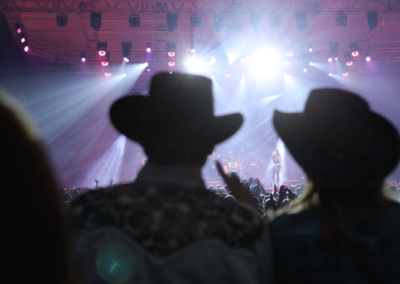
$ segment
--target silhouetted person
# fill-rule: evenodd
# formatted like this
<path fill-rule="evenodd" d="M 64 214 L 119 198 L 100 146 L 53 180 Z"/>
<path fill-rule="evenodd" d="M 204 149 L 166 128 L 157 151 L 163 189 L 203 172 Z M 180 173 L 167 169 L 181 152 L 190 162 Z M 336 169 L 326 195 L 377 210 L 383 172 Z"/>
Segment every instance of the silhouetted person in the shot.
<path fill-rule="evenodd" d="M 0 92 L 0 129 L 1 133 L 0 146 L 0 164 L 1 198 L 2 204 L 0 208 L 0 255 L 2 259 L 0 267 L 1 283 L 18 283 L 22 284 L 31 283 L 54 284 L 68 283 L 71 273 L 68 269 L 68 253 L 69 249 L 65 224 L 63 217 L 59 193 L 57 189 L 51 172 L 42 149 L 39 143 L 39 136 L 37 131 L 23 111 L 13 99 Z"/>
<path fill-rule="evenodd" d="M 384 179 L 396 166 L 400 157 L 399 136 L 392 124 L 380 115 L 371 111 L 367 103 L 360 97 L 348 92 L 332 89 L 313 90 L 308 99 L 303 113 L 283 113 L 276 111 L 273 120 L 276 131 L 284 142 L 294 158 L 305 171 L 311 184 L 308 191 L 303 192 L 300 203 L 290 208 L 289 212 L 277 218 L 270 226 L 273 240 L 275 272 L 277 283 L 398 283 L 400 278 L 400 204 L 384 197 L 383 191 Z"/>
<path fill-rule="evenodd" d="M 243 121 L 242 115 L 236 114 L 214 117 L 211 80 L 204 77 L 177 73 L 161 73 L 152 78 L 149 96 L 131 95 L 118 100 L 111 106 L 110 115 L 114 126 L 123 134 L 142 145 L 149 160 L 139 174 L 135 183 L 88 192 L 72 202 L 72 228 L 76 234 L 74 250 L 79 260 L 79 268 L 84 284 L 100 280 L 115 283 L 125 280 L 129 283 L 251 283 L 270 280 L 270 270 L 267 227 L 262 223 L 258 213 L 206 190 L 201 175 L 201 169 L 215 145 L 227 139 L 239 129 Z M 113 258 L 107 251 L 111 244 L 118 244 L 119 248 L 114 248 Z M 117 269 L 123 259 L 126 269 Z M 99 266 L 93 267 L 100 260 Z"/>

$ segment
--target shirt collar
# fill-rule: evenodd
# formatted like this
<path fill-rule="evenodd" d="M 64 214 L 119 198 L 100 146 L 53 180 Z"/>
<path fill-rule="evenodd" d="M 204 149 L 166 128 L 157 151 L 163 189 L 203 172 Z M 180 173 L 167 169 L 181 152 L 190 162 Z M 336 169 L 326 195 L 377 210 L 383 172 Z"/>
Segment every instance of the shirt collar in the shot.
<path fill-rule="evenodd" d="M 143 181 L 155 183 L 160 183 L 171 184 L 188 187 L 204 187 L 204 182 L 201 175 L 201 167 L 188 167 L 181 165 L 170 165 L 166 166 L 155 163 L 149 160 L 139 173 L 137 179 L 139 181 Z"/>

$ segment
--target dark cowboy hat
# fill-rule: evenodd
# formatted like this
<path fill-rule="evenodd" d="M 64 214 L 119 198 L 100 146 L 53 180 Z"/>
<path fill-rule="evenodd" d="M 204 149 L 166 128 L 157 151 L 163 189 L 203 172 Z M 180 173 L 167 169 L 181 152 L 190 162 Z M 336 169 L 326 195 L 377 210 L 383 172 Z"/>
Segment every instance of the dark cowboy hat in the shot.
<path fill-rule="evenodd" d="M 368 183 L 383 180 L 397 165 L 400 155 L 400 142 L 398 132 L 389 121 L 378 114 L 371 111 L 366 101 L 357 95 L 345 91 L 334 89 L 319 89 L 311 91 L 303 113 L 283 113 L 275 110 L 273 121 L 275 129 L 295 159 L 310 177 L 333 184 L 353 184 Z"/>
<path fill-rule="evenodd" d="M 149 96 L 131 95 L 119 99 L 111 105 L 110 113 L 111 121 L 118 130 L 129 138 L 143 145 L 150 143 L 156 143 L 160 138 L 165 139 L 172 138 L 177 141 L 193 146 L 207 145 L 212 146 L 229 138 L 240 128 L 243 122 L 243 116 L 239 113 L 215 117 L 213 106 L 212 83 L 210 79 L 200 76 L 178 73 L 159 73 L 152 78 Z"/>

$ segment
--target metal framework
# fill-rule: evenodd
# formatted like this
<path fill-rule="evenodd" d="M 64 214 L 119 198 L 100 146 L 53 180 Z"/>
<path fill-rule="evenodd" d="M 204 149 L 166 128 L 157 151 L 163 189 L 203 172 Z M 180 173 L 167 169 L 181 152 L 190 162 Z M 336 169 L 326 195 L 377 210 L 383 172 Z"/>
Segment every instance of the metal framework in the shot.
<path fill-rule="evenodd" d="M 109 1 L 72 1 L 14 0 L 12 1 L 0 1 L 0 12 L 14 11 L 21 12 L 47 12 L 68 13 L 91 12 L 116 13 L 163 13 L 167 12 L 190 13 L 206 13 L 223 12 L 246 13 L 257 11 L 263 13 L 289 13 L 294 11 L 325 12 L 336 12 L 340 11 L 351 12 L 364 12 L 373 10 L 384 11 L 400 11 L 400 5 L 399 1 L 373 1 L 369 0 L 349 1 L 316 0 L 306 1 L 280 0 L 265 1 L 263 0 L 255 0 L 243 1 L 243 3 L 233 3 L 229 0 L 221 1 L 206 0 L 170 1 L 123 1 L 119 0 Z"/>

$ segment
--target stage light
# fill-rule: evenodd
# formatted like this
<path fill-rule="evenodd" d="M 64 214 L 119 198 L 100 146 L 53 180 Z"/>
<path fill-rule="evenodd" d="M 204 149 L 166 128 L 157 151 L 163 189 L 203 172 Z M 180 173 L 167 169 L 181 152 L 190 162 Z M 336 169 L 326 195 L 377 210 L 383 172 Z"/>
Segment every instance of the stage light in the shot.
<path fill-rule="evenodd" d="M 57 14 L 56 16 L 56 20 L 57 26 L 67 26 L 68 19 L 68 15 L 62 14 Z"/>
<path fill-rule="evenodd" d="M 235 52 L 229 52 L 227 55 L 229 64 L 232 64 L 237 58 L 237 56 Z"/>
<path fill-rule="evenodd" d="M 308 53 L 305 53 L 303 56 L 303 65 L 304 67 L 309 65 L 312 66 L 313 64 L 311 58 L 312 58 L 312 54 Z"/>
<path fill-rule="evenodd" d="M 294 53 L 290 51 L 286 53 L 287 57 L 291 57 L 295 54 Z"/>
<path fill-rule="evenodd" d="M 24 43 L 26 40 L 25 36 L 22 32 L 20 35 L 21 43 Z"/>
<path fill-rule="evenodd" d="M 100 31 L 102 16 L 100 12 L 91 12 L 90 20 L 90 24 L 92 28 L 96 31 Z"/>
<path fill-rule="evenodd" d="M 22 31 L 22 25 L 20 23 L 16 23 L 15 25 L 17 33 L 20 34 Z"/>
<path fill-rule="evenodd" d="M 214 76 L 210 76 L 211 79 L 214 79 Z"/>
<path fill-rule="evenodd" d="M 307 72 L 307 69 L 305 68 L 304 67 L 303 72 Z"/>
<path fill-rule="evenodd" d="M 225 14 L 223 13 L 214 13 L 214 27 L 215 27 L 217 32 L 219 33 L 224 29 L 225 23 Z"/>
<path fill-rule="evenodd" d="M 300 11 L 296 13 L 296 22 L 297 26 L 300 31 L 304 31 L 306 29 L 307 25 L 307 13 L 302 11 Z"/>
<path fill-rule="evenodd" d="M 202 16 L 200 15 L 192 15 L 191 18 L 191 26 L 194 27 L 201 27 L 202 20 Z"/>
<path fill-rule="evenodd" d="M 106 53 L 107 47 L 107 42 L 98 42 L 97 46 L 99 55 L 101 56 L 105 56 L 107 52 Z"/>
<path fill-rule="evenodd" d="M 313 66 L 313 62 L 309 62 L 309 65 L 312 66 Z"/>
<path fill-rule="evenodd" d="M 338 52 L 339 42 L 330 42 L 329 45 L 331 52 L 331 56 L 335 57 L 335 59 L 337 58 L 338 54 Z"/>
<path fill-rule="evenodd" d="M 289 60 L 288 62 L 287 60 L 285 63 L 284 61 L 284 66 L 289 66 L 290 64 Z"/>
<path fill-rule="evenodd" d="M 146 62 L 144 63 L 145 67 L 149 66 L 150 65 Z"/>
<path fill-rule="evenodd" d="M 81 60 L 82 62 L 86 62 L 86 57 L 87 59 L 86 52 L 81 52 Z"/>
<path fill-rule="evenodd" d="M 129 26 L 132 27 L 140 27 L 140 15 L 130 15 L 129 18 Z"/>
<path fill-rule="evenodd" d="M 261 26 L 261 14 L 259 13 L 255 12 L 250 14 L 250 24 L 254 32 L 255 31 L 259 31 Z"/>
<path fill-rule="evenodd" d="M 125 73 L 121 76 L 126 77 L 128 75 Z"/>
<path fill-rule="evenodd" d="M 146 48 L 146 52 L 149 52 L 147 53 L 151 52 L 152 48 L 151 50 L 151 43 L 147 43 Z"/>
<path fill-rule="evenodd" d="M 212 55 L 211 62 L 212 63 L 216 63 L 216 58 L 213 56 Z"/>
<path fill-rule="evenodd" d="M 202 61 L 200 59 L 196 58 L 189 58 L 186 62 L 186 64 L 187 68 L 191 71 L 198 71 L 202 69 L 203 65 Z"/>
<path fill-rule="evenodd" d="M 346 26 L 347 24 L 347 14 L 343 12 L 338 12 L 340 13 L 336 14 L 336 22 L 337 26 Z"/>
<path fill-rule="evenodd" d="M 30 51 L 29 50 L 29 49 L 28 45 L 25 45 L 24 50 L 26 52 Z"/>
<path fill-rule="evenodd" d="M 270 26 L 273 27 L 280 27 L 281 25 L 281 15 L 277 14 L 271 14 L 270 19 Z"/>
<path fill-rule="evenodd" d="M 310 43 L 308 45 L 308 50 L 309 52 L 313 52 L 313 45 L 314 44 Z"/>
<path fill-rule="evenodd" d="M 359 54 L 359 43 L 357 42 L 353 42 L 351 43 L 350 44 L 350 48 L 351 54 L 353 57 L 357 57 Z"/>
<path fill-rule="evenodd" d="M 104 58 L 103 58 L 101 63 L 103 67 L 104 66 L 108 66 L 109 64 L 110 59 L 108 58 L 110 58 L 110 54 L 108 52 Z"/>
<path fill-rule="evenodd" d="M 105 76 L 109 77 L 110 75 L 111 77 L 111 73 L 109 72 L 105 72 Z"/>
<path fill-rule="evenodd" d="M 177 27 L 178 23 L 178 15 L 177 13 L 173 13 L 169 12 L 168 14 L 167 12 L 167 24 L 168 30 L 169 32 L 173 32 Z"/>
<path fill-rule="evenodd" d="M 369 56 L 367 56 L 366 59 L 367 62 L 371 61 L 371 57 Z"/>
<path fill-rule="evenodd" d="M 241 63 L 245 63 L 246 61 L 243 57 L 241 60 Z"/>
<path fill-rule="evenodd" d="M 343 72 L 342 75 L 344 76 L 348 76 L 349 74 L 349 72 Z"/>
<path fill-rule="evenodd" d="M 151 48 L 149 47 L 147 47 L 146 50 L 147 52 L 151 52 Z"/>
<path fill-rule="evenodd" d="M 227 73 L 228 74 L 225 74 L 226 79 L 227 78 L 231 77 L 231 74 Z"/>
<path fill-rule="evenodd" d="M 147 72 L 150 72 L 152 70 L 149 68 L 148 67 Z"/>
<path fill-rule="evenodd" d="M 333 58 L 336 60 L 338 60 L 338 57 Z"/>
<path fill-rule="evenodd" d="M 330 73 L 327 75 L 332 76 L 332 74 Z"/>
<path fill-rule="evenodd" d="M 345 52 L 344 55 L 345 61 L 347 66 L 352 66 L 353 64 L 352 57 L 350 53 L 351 52 Z"/>
<path fill-rule="evenodd" d="M 374 28 L 378 27 L 378 12 L 376 11 L 371 11 L 367 13 L 367 19 L 369 30 L 373 30 Z"/>
<path fill-rule="evenodd" d="M 171 67 L 175 66 L 175 62 L 170 61 L 169 63 L 168 61 L 168 65 Z"/>
<path fill-rule="evenodd" d="M 167 42 L 167 52 L 169 57 L 174 57 L 176 54 L 176 44 L 173 42 Z"/>
<path fill-rule="evenodd" d="M 328 62 L 332 62 L 333 61 L 332 57 L 328 57 Z"/>
<path fill-rule="evenodd" d="M 130 56 L 132 44 L 131 42 L 122 42 L 122 48 L 123 58 L 126 63 L 130 61 Z"/>
<path fill-rule="evenodd" d="M 195 53 L 195 49 L 192 48 L 191 51 L 193 53 Z"/>

